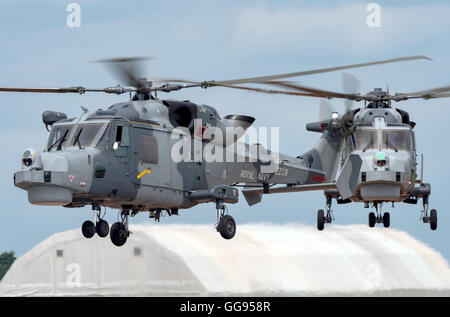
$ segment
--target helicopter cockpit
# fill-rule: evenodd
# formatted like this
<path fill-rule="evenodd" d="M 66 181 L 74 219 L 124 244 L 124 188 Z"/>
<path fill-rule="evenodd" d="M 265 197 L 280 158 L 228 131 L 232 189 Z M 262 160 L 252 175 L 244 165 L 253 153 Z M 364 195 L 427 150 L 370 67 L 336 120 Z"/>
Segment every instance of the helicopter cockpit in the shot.
<path fill-rule="evenodd" d="M 67 143 L 68 139 L 71 134 L 73 127 L 73 125 L 65 125 L 63 126 L 54 126 L 50 131 L 46 147 L 45 146 L 45 151 L 59 150 L 65 147 Z"/>
<path fill-rule="evenodd" d="M 360 127 L 356 129 L 352 135 L 353 150 L 360 150 L 364 152 L 368 150 L 394 150 L 395 152 L 404 151 L 413 152 L 413 137 L 411 129 L 407 127 L 392 127 L 380 129 Z"/>
<path fill-rule="evenodd" d="M 74 125 L 61 125 L 55 126 L 51 129 L 45 149 L 47 152 L 58 150 L 69 147 L 77 147 L 81 149 L 87 147 L 95 147 L 103 150 L 107 150 L 109 146 L 110 130 L 110 124 L 105 122 L 105 123 L 80 124 L 75 127 Z"/>

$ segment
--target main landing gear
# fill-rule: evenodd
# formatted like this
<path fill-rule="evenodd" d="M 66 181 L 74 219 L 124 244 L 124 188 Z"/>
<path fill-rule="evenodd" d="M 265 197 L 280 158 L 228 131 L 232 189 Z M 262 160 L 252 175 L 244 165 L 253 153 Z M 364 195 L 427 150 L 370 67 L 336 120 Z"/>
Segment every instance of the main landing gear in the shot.
<path fill-rule="evenodd" d="M 432 230 L 436 230 L 437 228 L 437 211 L 434 209 L 431 210 L 429 216 L 428 213 L 428 205 L 429 201 L 428 196 L 424 196 L 422 200 L 423 200 L 423 204 L 422 219 L 423 223 L 429 223 L 430 225 L 430 229 Z"/>
<path fill-rule="evenodd" d="M 92 205 L 92 209 L 96 215 L 94 217 L 95 225 L 94 222 L 89 220 L 85 221 L 82 225 L 82 233 L 85 238 L 91 238 L 97 233 L 99 237 L 103 238 L 107 236 L 109 232 L 109 226 L 108 224 L 103 218 L 105 214 L 101 215 L 101 211 L 100 206 L 96 205 Z"/>
<path fill-rule="evenodd" d="M 107 237 L 109 233 L 111 240 L 113 244 L 117 246 L 121 246 L 125 244 L 131 232 L 129 231 L 128 226 L 128 218 L 130 214 L 129 209 L 125 209 L 120 212 L 120 216 L 121 220 L 113 224 L 110 229 L 107 222 L 103 218 L 105 214 L 101 215 L 101 208 L 97 205 L 93 205 L 92 208 L 95 213 L 94 222 L 89 220 L 85 221 L 82 226 L 82 232 L 83 236 L 87 238 L 92 238 L 96 232 L 98 236 L 102 238 Z"/>
<path fill-rule="evenodd" d="M 324 210 L 321 210 L 323 209 L 318 210 L 317 219 L 317 229 L 321 231 L 322 229 L 323 231 L 325 223 L 331 223 L 334 219 L 332 212 L 331 206 L 332 204 L 332 197 L 327 195 L 326 200 L 326 205 L 327 213 L 325 217 Z"/>
<path fill-rule="evenodd" d="M 374 212 L 369 213 L 369 227 L 373 228 L 374 227 L 376 223 L 382 223 L 387 229 L 390 225 L 390 214 L 386 211 L 382 216 L 381 210 L 382 206 L 382 202 L 374 202 L 374 206 L 376 207 L 376 216 Z"/>
<path fill-rule="evenodd" d="M 128 218 L 130 213 L 129 210 L 122 210 L 120 214 L 121 220 L 121 221 L 114 223 L 111 227 L 110 238 L 113 244 L 117 246 L 121 246 L 125 244 L 131 232 L 129 231 L 128 226 Z"/>
<path fill-rule="evenodd" d="M 217 223 L 215 226 L 216 229 L 224 239 L 231 239 L 235 236 L 236 230 L 236 224 L 233 217 L 227 214 L 225 214 L 226 210 L 226 207 L 221 199 L 216 201 L 217 217 Z"/>

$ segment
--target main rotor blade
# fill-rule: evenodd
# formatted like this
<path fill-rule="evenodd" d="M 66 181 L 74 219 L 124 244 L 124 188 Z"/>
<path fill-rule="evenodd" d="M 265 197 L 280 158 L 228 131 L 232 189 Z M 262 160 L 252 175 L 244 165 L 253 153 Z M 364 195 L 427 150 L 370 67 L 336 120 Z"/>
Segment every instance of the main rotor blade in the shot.
<path fill-rule="evenodd" d="M 136 62 L 152 60 L 156 59 L 154 57 L 146 56 L 137 56 L 133 57 L 128 57 L 110 58 L 100 59 L 93 62 L 102 63 L 115 63 L 132 62 Z"/>
<path fill-rule="evenodd" d="M 81 94 L 85 92 L 85 88 L 83 87 L 78 87 L 56 88 L 35 88 L 15 87 L 0 87 L 0 92 L 20 92 L 41 93 L 77 93 Z"/>
<path fill-rule="evenodd" d="M 230 80 L 217 81 L 213 80 L 203 81 L 203 88 L 206 88 L 216 86 L 235 85 L 247 83 L 265 83 L 269 81 L 275 81 L 281 79 L 289 78 L 335 71 L 346 69 L 369 66 L 390 63 L 413 60 L 417 60 L 421 59 L 428 60 L 432 60 L 431 58 L 421 55 L 416 56 L 409 56 L 377 61 L 372 62 L 348 65 L 328 68 L 317 69 L 313 70 L 290 73 L 257 77 L 245 78 Z M 199 83 L 190 80 L 176 79 L 160 78 L 157 80 L 169 82 L 190 83 Z"/>
<path fill-rule="evenodd" d="M 434 95 L 430 98 L 446 98 L 450 97 L 450 93 L 445 93 L 441 94 Z"/>
<path fill-rule="evenodd" d="M 152 57 L 125 57 L 123 58 L 114 58 L 97 60 L 96 62 L 106 64 L 112 73 L 119 78 L 120 81 L 127 86 L 132 86 L 138 88 L 147 88 L 144 80 L 140 79 L 139 69 L 143 69 L 143 61 L 152 60 Z"/>
<path fill-rule="evenodd" d="M 311 93 L 299 92 L 288 91 L 278 90 L 267 89 L 250 87 L 239 86 L 229 85 L 224 85 L 220 84 L 216 86 L 237 89 L 252 91 L 261 93 L 272 94 L 280 94 L 297 96 L 316 97 L 321 97 L 320 95 Z"/>
<path fill-rule="evenodd" d="M 353 100 L 357 101 L 366 100 L 373 100 L 376 98 L 366 95 L 354 94 L 350 94 L 331 91 L 315 88 L 299 85 L 291 82 L 285 81 L 269 81 L 264 84 L 279 86 L 285 88 L 291 89 L 297 91 L 302 91 L 325 98 L 339 98 Z"/>
<path fill-rule="evenodd" d="M 15 87 L 0 87 L 0 92 L 15 92 L 38 93 L 74 93 L 83 94 L 87 92 L 102 92 L 110 94 L 122 94 L 127 92 L 136 91 L 133 89 L 119 86 L 96 89 L 87 88 L 80 86 L 75 87 L 57 88 L 37 88 Z"/>
<path fill-rule="evenodd" d="M 277 90 L 269 89 L 259 88 L 244 86 L 229 85 L 219 84 L 214 84 L 214 86 L 228 88 L 236 89 L 245 90 L 261 93 L 272 94 L 279 94 L 299 96 L 314 97 L 321 97 L 320 95 L 303 92 L 297 92 L 281 90 Z M 193 86 L 183 87 L 181 88 L 200 87 L 205 88 L 210 86 L 208 82 L 199 82 L 187 80 L 179 79 L 166 79 L 165 81 L 170 82 L 174 82 L 191 84 Z M 164 81 L 164 79 L 159 78 L 157 80 Z M 153 77 L 152 80 L 155 80 Z"/>
<path fill-rule="evenodd" d="M 432 59 L 426 56 L 420 55 L 418 56 L 409 56 L 377 61 L 364 63 L 347 65 L 335 67 L 326 68 L 304 71 L 289 73 L 274 75 L 247 78 L 237 79 L 231 80 L 219 81 L 214 82 L 214 84 L 231 85 L 249 83 L 260 83 L 282 79 L 316 74 L 336 71 L 346 69 L 362 67 L 382 64 L 421 59 L 432 60 Z"/>
<path fill-rule="evenodd" d="M 447 92 L 449 92 L 450 90 L 450 86 L 442 86 L 444 87 L 440 87 L 426 90 L 413 92 L 409 93 L 396 93 L 393 97 L 394 100 L 404 100 L 414 98 L 425 98 L 423 99 L 432 98 L 443 98 L 448 96 Z"/>

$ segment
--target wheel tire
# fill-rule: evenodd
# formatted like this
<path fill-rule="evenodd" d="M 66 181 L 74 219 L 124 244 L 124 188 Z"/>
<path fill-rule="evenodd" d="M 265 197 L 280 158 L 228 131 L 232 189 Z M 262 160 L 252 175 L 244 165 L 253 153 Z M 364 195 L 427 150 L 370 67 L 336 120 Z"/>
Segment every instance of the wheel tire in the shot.
<path fill-rule="evenodd" d="M 324 212 L 321 208 L 321 210 L 318 210 L 317 219 L 317 228 L 320 232 L 321 231 L 324 229 L 325 219 Z"/>
<path fill-rule="evenodd" d="M 104 220 L 99 220 L 96 225 L 96 231 L 98 235 L 98 236 L 103 238 L 107 236 L 109 232 L 109 227 L 108 223 Z"/>
<path fill-rule="evenodd" d="M 390 225 L 390 214 L 387 212 L 383 214 L 383 224 L 385 228 L 388 228 Z"/>
<path fill-rule="evenodd" d="M 437 228 L 437 211 L 434 209 L 433 208 L 430 212 L 430 218 L 429 216 L 430 226 L 431 230 L 436 230 Z"/>
<path fill-rule="evenodd" d="M 220 234 L 223 238 L 228 240 L 233 238 L 236 232 L 236 224 L 232 216 L 228 215 L 224 215 L 220 220 L 218 229 Z"/>
<path fill-rule="evenodd" d="M 113 244 L 117 246 L 121 246 L 125 244 L 127 240 L 127 237 L 123 237 L 121 234 L 121 231 L 126 230 L 125 226 L 121 223 L 120 222 L 116 222 L 111 226 L 110 233 L 110 238 Z"/>
<path fill-rule="evenodd" d="M 369 214 L 369 227 L 373 228 L 375 226 L 376 220 L 375 214 L 372 212 L 370 213 Z"/>
<path fill-rule="evenodd" d="M 96 230 L 94 225 L 92 221 L 86 220 L 82 225 L 82 233 L 85 238 L 92 238 L 95 234 Z"/>

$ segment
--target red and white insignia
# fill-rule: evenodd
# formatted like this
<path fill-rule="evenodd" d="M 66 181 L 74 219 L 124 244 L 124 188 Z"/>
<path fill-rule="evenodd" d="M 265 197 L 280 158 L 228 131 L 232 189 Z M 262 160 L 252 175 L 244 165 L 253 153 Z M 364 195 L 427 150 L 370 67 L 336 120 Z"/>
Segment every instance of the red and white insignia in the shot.
<path fill-rule="evenodd" d="M 73 175 L 69 175 L 69 178 L 70 182 L 73 182 L 75 176 Z"/>
<path fill-rule="evenodd" d="M 236 196 L 237 192 L 237 190 L 235 189 L 233 189 L 233 195 Z"/>

